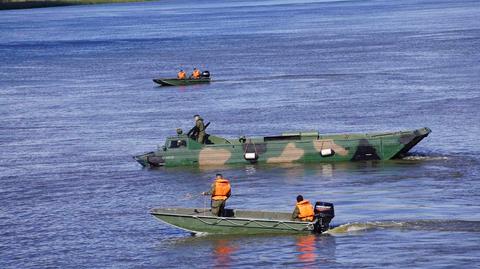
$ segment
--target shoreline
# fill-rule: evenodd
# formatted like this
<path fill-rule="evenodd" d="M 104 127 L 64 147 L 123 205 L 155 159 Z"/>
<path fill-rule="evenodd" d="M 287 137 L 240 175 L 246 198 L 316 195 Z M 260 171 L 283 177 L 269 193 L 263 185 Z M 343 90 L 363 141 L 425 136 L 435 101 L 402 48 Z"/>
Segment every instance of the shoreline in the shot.
<path fill-rule="evenodd" d="M 0 10 L 26 9 L 37 8 L 54 7 L 61 6 L 84 5 L 99 4 L 116 3 L 139 2 L 145 2 L 150 0 L 42 0 L 38 1 L 32 0 L 5 0 L 0 2 Z"/>

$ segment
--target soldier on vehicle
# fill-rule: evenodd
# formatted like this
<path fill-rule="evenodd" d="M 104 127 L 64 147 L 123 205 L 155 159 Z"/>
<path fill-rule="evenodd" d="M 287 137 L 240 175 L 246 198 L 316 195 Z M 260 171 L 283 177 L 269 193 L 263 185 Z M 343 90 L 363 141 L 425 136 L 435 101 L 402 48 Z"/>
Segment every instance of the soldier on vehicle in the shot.
<path fill-rule="evenodd" d="M 180 79 L 186 79 L 186 72 L 185 74 L 184 70 L 180 70 L 177 74 L 177 78 Z"/>
<path fill-rule="evenodd" d="M 201 76 L 201 71 L 196 68 L 194 68 L 194 69 L 191 76 L 190 77 L 194 79 L 199 79 Z"/>
<path fill-rule="evenodd" d="M 308 200 L 304 200 L 302 195 L 298 195 L 296 199 L 297 201 L 296 206 L 292 215 L 292 220 L 309 221 L 313 221 L 314 217 L 314 210 L 313 206 Z"/>
<path fill-rule="evenodd" d="M 218 216 L 223 216 L 225 207 L 226 201 L 231 195 L 231 187 L 228 179 L 223 178 L 223 174 L 217 174 L 214 182 L 211 186 L 210 192 L 203 192 L 202 195 L 211 195 L 211 211 L 213 215 Z"/>
<path fill-rule="evenodd" d="M 196 138 L 198 143 L 203 144 L 205 141 L 205 137 L 206 135 L 204 122 L 202 118 L 197 114 L 198 115 L 194 115 L 195 125 L 196 132 L 197 134 Z"/>

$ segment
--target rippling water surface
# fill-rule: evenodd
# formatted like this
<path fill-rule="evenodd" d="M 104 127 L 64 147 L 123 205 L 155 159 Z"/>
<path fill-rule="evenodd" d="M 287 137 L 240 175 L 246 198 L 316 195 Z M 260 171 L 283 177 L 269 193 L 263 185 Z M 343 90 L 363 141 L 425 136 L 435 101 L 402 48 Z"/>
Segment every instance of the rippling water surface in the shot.
<path fill-rule="evenodd" d="M 480 5 L 478 1 L 379 1 L 172 1 L 0 11 L 0 268 L 93 267 L 251 267 L 255 266 L 355 268 L 362 267 L 471 268 L 480 265 L 479 133 L 480 111 Z M 155 149 L 176 127 L 189 128 L 196 112 L 211 122 L 209 133 L 230 137 L 276 134 L 287 130 L 316 129 L 323 133 L 385 131 L 430 127 L 433 131 L 405 160 L 340 164 L 265 166 L 240 166 L 194 169 L 142 169 L 130 156 Z M 219 171 L 232 180 L 233 196 L 228 203 L 233 208 L 285 211 L 293 210 L 295 196 L 300 193 L 309 199 L 334 202 L 336 207 L 335 229 L 323 236 L 195 236 L 155 221 L 147 212 L 154 206 L 203 207 L 204 200 L 198 194 L 208 188 L 214 174 Z M 151 81 L 153 77 L 174 75 L 179 68 L 191 70 L 193 66 L 210 70 L 216 82 L 209 85 L 174 88 L 157 88 Z"/>

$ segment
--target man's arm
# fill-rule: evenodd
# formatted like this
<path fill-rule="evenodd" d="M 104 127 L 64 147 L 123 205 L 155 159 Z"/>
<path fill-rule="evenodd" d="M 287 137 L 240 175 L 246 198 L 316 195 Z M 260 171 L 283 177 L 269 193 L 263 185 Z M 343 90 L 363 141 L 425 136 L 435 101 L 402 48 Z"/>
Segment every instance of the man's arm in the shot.
<path fill-rule="evenodd" d="M 212 184 L 211 187 L 210 191 L 206 192 L 201 193 L 204 195 L 212 195 L 215 191 L 215 184 Z"/>
<path fill-rule="evenodd" d="M 299 211 L 298 207 L 296 206 L 292 214 L 291 218 L 292 220 L 296 220 L 300 212 Z"/>
<path fill-rule="evenodd" d="M 231 189 L 230 189 L 226 196 L 227 196 L 227 200 L 231 195 Z"/>

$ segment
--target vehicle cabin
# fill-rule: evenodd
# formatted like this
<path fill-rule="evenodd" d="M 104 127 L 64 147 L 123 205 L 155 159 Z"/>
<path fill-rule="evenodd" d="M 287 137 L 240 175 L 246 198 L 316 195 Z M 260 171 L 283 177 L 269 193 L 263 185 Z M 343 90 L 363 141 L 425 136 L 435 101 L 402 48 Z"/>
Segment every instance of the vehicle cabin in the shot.
<path fill-rule="evenodd" d="M 207 143 L 203 145 L 199 143 L 193 139 L 184 134 L 176 135 L 178 136 L 168 137 L 163 147 L 162 147 L 164 151 L 171 150 L 179 150 L 186 149 L 191 150 L 200 149 L 204 146 L 228 145 L 240 145 L 246 143 L 251 143 L 280 142 L 291 141 L 314 140 L 319 138 L 319 133 L 316 131 L 307 131 L 305 132 L 291 132 L 283 133 L 278 136 L 268 136 L 259 138 L 257 137 L 253 139 L 248 139 L 244 137 L 241 137 L 237 140 L 230 140 L 220 137 L 212 135 L 208 135 L 207 139 Z"/>

